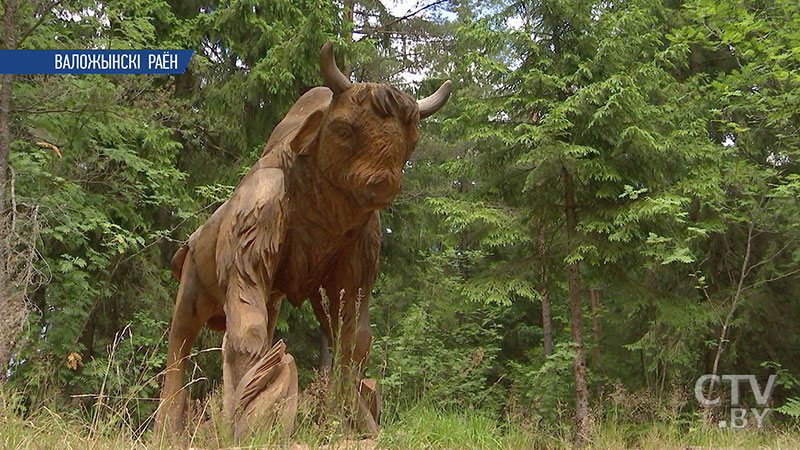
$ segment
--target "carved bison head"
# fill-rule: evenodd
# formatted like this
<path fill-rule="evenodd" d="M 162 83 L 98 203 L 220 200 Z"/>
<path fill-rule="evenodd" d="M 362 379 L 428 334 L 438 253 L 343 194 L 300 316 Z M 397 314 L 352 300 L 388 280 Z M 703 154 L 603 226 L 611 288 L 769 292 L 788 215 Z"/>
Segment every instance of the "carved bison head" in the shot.
<path fill-rule="evenodd" d="M 393 87 L 374 83 L 352 83 L 336 66 L 333 55 L 333 44 L 329 41 L 322 48 L 320 54 L 320 67 L 326 86 L 334 93 L 328 110 L 311 120 L 314 137 L 309 138 L 308 147 L 315 148 L 314 155 L 316 165 L 322 175 L 331 183 L 352 195 L 354 201 L 363 207 L 377 209 L 387 206 L 400 190 L 402 170 L 413 150 L 419 135 L 417 130 L 419 119 L 431 115 L 445 104 L 451 91 L 451 84 L 448 79 L 431 97 L 418 101 Z"/>

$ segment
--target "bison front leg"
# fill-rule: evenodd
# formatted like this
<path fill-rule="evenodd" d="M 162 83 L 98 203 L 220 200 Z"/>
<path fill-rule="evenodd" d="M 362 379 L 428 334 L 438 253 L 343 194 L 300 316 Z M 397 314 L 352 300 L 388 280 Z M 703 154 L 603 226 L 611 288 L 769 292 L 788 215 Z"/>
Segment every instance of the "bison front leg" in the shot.
<path fill-rule="evenodd" d="M 312 306 L 334 354 L 333 367 L 335 382 L 332 387 L 335 402 L 353 413 L 351 420 L 357 429 L 369 435 L 377 435 L 380 410 L 379 392 L 376 380 L 362 379 L 373 340 L 369 314 L 370 295 L 377 272 L 377 263 L 379 247 L 379 227 L 377 212 L 369 225 L 355 238 L 352 246 L 338 258 L 323 285 L 321 295 L 312 297 Z"/>
<path fill-rule="evenodd" d="M 341 335 L 342 343 L 345 347 L 342 352 L 342 357 L 339 363 L 343 374 L 349 372 L 347 382 L 352 383 L 350 389 L 354 389 L 355 396 L 356 422 L 358 429 L 373 437 L 379 432 L 378 423 L 380 412 L 380 398 L 376 380 L 362 378 L 370 352 L 373 338 L 369 315 L 369 291 L 356 290 L 356 304 L 351 308 L 344 308 Z M 372 290 L 372 282 L 367 289 Z M 354 317 L 350 318 L 351 313 Z"/>
<path fill-rule="evenodd" d="M 274 295 L 267 301 L 257 297 L 257 301 L 252 301 L 253 296 L 242 296 L 234 286 L 229 291 L 226 302 L 227 331 L 223 339 L 223 373 L 224 407 L 232 422 L 234 439 L 238 442 L 254 431 L 272 432 L 275 426 L 282 437 L 287 437 L 294 427 L 297 404 L 297 371 L 293 357 L 285 352 L 285 345 L 282 340 L 272 345 L 272 338 L 280 305 L 280 296 Z"/>
<path fill-rule="evenodd" d="M 360 431 L 374 437 L 379 432 L 380 399 L 376 380 L 362 378 L 369 354 L 373 338 L 369 316 L 369 296 L 365 294 L 365 288 L 341 288 L 339 284 L 328 283 L 322 287 L 322 294 L 311 298 L 315 313 L 319 320 L 333 356 L 331 393 L 334 407 L 349 416 L 350 424 Z M 372 289 L 370 282 L 367 288 Z M 355 295 L 349 294 L 355 290 Z M 327 295 L 333 292 L 337 295 Z"/>
<path fill-rule="evenodd" d="M 277 313 L 277 305 L 270 296 L 278 262 L 286 224 L 285 188 L 282 169 L 262 168 L 244 178 L 227 204 L 226 214 L 221 220 L 215 254 L 218 283 L 225 288 L 224 310 L 226 317 L 226 332 L 223 345 L 223 384 L 225 409 L 233 421 L 234 438 L 239 441 L 254 429 L 271 429 L 276 419 L 283 427 L 283 433 L 288 434 L 293 427 L 297 400 L 297 376 L 293 358 L 285 353 L 282 343 L 272 345 L 272 334 Z"/>

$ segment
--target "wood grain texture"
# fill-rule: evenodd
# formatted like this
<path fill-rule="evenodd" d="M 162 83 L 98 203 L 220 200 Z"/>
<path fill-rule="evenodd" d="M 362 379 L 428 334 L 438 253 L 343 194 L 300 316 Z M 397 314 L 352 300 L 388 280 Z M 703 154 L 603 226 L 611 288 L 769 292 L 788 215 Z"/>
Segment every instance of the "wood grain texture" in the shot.
<path fill-rule="evenodd" d="M 260 425 L 248 414 L 275 405 L 296 405 L 297 378 L 293 360 L 282 344 L 273 346 L 274 323 L 284 296 L 295 306 L 309 299 L 328 341 L 345 349 L 338 360 L 353 386 L 353 392 L 362 392 L 361 375 L 373 339 L 369 319 L 369 298 L 377 272 L 381 232 L 378 211 L 389 204 L 401 188 L 402 170 L 418 139 L 419 106 L 416 100 L 393 87 L 372 83 L 344 83 L 324 46 L 320 59 L 323 74 L 335 76 L 338 91 L 325 86 L 312 89 L 298 99 L 271 134 L 260 157 L 236 187 L 233 193 L 174 255 L 171 268 L 180 285 L 169 337 L 167 366 L 156 423 L 157 429 L 178 435 L 183 430 L 183 369 L 191 344 L 203 323 L 226 332 L 223 346 L 225 403 L 239 437 Z M 366 433 L 376 434 L 380 402 L 376 383 L 370 382 L 367 396 L 357 395 L 359 416 L 352 421 Z M 431 113 L 444 105 L 450 90 L 449 81 L 433 96 L 425 100 L 426 110 Z M 322 288 L 334 301 L 323 305 Z M 280 417 L 295 416 L 283 409 Z"/>

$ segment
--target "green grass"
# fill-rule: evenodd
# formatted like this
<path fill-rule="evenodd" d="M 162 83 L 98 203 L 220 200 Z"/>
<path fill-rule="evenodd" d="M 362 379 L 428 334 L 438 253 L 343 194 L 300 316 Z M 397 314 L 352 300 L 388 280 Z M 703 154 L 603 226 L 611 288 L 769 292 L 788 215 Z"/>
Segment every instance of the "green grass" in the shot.
<path fill-rule="evenodd" d="M 331 448 L 440 449 L 490 449 L 571 448 L 569 423 L 539 429 L 522 423 L 504 421 L 485 411 L 472 409 L 457 411 L 421 404 L 395 413 L 393 418 L 384 421 L 381 432 L 375 440 L 361 441 L 352 436 L 342 435 L 335 426 L 321 426 L 301 417 L 290 441 L 279 441 L 268 435 L 258 435 L 235 448 L 287 448 L 300 449 Z M 41 407 L 26 415 L 19 413 L 18 398 L 0 389 L 0 449 L 160 449 L 193 447 L 200 448 L 234 448 L 218 401 L 213 396 L 203 407 L 202 420 L 191 426 L 185 440 L 177 445 L 157 441 L 147 432 L 140 436 L 122 421 L 114 420 L 114 414 L 105 415 L 102 421 L 93 423 L 84 416 L 55 411 L 52 407 Z M 636 424 L 616 421 L 600 422 L 596 421 L 587 448 L 608 449 L 633 448 L 641 449 L 730 448 L 775 449 L 800 448 L 800 428 L 795 424 L 776 428 L 732 430 L 697 424 L 652 422 Z"/>
<path fill-rule="evenodd" d="M 683 431 L 680 427 L 657 423 L 640 425 L 633 431 L 628 427 L 617 424 L 604 424 L 596 429 L 590 441 L 590 447 L 601 449 L 635 448 L 646 449 L 684 449 L 688 448 L 719 449 L 793 449 L 800 448 L 800 430 L 795 426 L 788 429 L 767 428 L 760 430 L 752 428 L 737 430 L 725 430 L 714 427 L 698 427 Z"/>
<path fill-rule="evenodd" d="M 500 424 L 486 413 L 479 410 L 466 410 L 461 412 L 444 411 L 428 406 L 419 406 L 401 413 L 398 419 L 384 426 L 377 441 L 380 447 L 398 449 L 404 448 L 415 449 L 425 448 L 430 449 L 485 449 L 526 448 L 526 438 L 521 429 L 511 424 Z"/>

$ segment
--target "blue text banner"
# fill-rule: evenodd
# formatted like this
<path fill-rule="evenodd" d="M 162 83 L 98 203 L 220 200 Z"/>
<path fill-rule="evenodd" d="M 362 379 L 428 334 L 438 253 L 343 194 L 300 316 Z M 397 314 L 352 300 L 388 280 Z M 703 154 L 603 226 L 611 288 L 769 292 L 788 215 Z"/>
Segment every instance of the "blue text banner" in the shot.
<path fill-rule="evenodd" d="M 102 74 L 176 74 L 183 73 L 194 50 L 176 49 L 117 50 L 41 50 L 23 49 L 21 50 L 0 50 L 0 73 L 23 74 L 87 74 L 91 73 Z"/>

